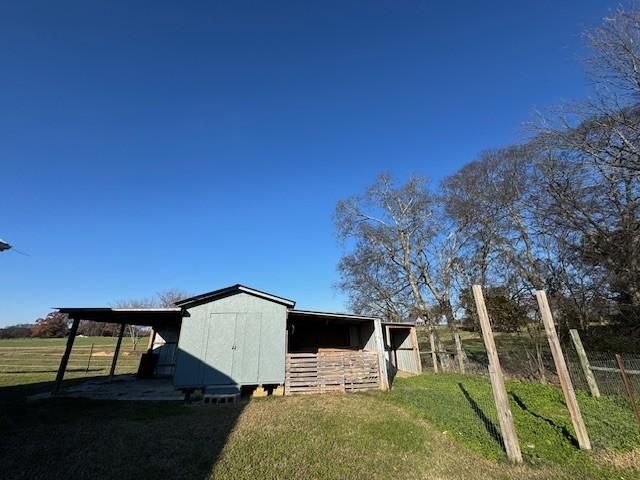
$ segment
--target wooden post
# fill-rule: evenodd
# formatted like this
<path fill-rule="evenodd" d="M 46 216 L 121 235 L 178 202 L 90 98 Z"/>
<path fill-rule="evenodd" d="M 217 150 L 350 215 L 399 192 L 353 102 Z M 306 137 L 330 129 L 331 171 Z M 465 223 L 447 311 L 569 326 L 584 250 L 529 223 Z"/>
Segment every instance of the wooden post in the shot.
<path fill-rule="evenodd" d="M 90 363 L 92 358 L 92 354 L 94 347 L 94 342 L 92 342 L 89 356 L 85 373 L 88 373 L 90 367 Z"/>
<path fill-rule="evenodd" d="M 569 332 L 580 362 L 582 370 L 586 378 L 591 393 L 593 397 L 600 398 L 600 393 L 599 388 L 592 370 L 585 350 L 578 332 L 576 329 L 570 329 Z"/>
<path fill-rule="evenodd" d="M 387 370 L 386 360 L 385 355 L 385 349 L 381 321 L 376 319 L 374 322 L 374 331 L 373 335 L 377 346 L 378 354 L 380 385 L 380 390 L 389 390 L 389 380 Z"/>
<path fill-rule="evenodd" d="M 536 290 L 536 296 L 544 326 L 558 375 L 577 438 L 580 448 L 584 450 L 591 450 L 591 443 L 580 410 L 559 341 L 551 312 L 546 295 L 545 291 L 541 290 Z"/>
<path fill-rule="evenodd" d="M 463 353 L 462 345 L 459 333 L 456 329 L 453 333 L 456 351 L 456 355 L 458 363 L 460 373 L 465 373 L 465 369 Z"/>
<path fill-rule="evenodd" d="M 125 328 L 125 324 L 123 322 L 120 329 L 118 338 L 115 349 L 109 376 L 109 382 L 111 382 L 114 375 L 118 356 Z"/>
<path fill-rule="evenodd" d="M 68 337 L 66 346 L 65 351 L 62 357 L 56 377 L 54 385 L 52 392 L 52 395 L 56 395 L 58 392 L 61 385 L 71 352 L 72 348 L 77 332 L 80 320 L 78 318 L 74 318 Z"/>
<path fill-rule="evenodd" d="M 153 349 L 153 347 L 155 340 L 156 336 L 156 332 L 154 328 L 152 328 L 150 333 L 147 350 L 147 353 L 151 353 Z"/>
<path fill-rule="evenodd" d="M 419 345 L 417 337 L 416 327 L 411 327 L 410 332 L 411 336 L 417 364 L 417 373 L 422 373 L 422 366 L 420 353 L 419 349 Z"/>
<path fill-rule="evenodd" d="M 438 362 L 435 344 L 435 339 L 434 332 L 430 331 L 429 335 L 431 352 L 433 367 L 434 373 L 438 373 Z"/>
<path fill-rule="evenodd" d="M 489 363 L 489 373 L 503 440 L 506 452 L 509 459 L 512 463 L 522 463 L 522 456 L 512 415 L 509 404 L 501 367 L 497 352 L 488 314 L 480 285 L 473 285 L 472 289 L 480 322 L 484 342 L 487 352 Z"/>
<path fill-rule="evenodd" d="M 638 410 L 637 402 L 634 391 L 633 387 L 627 375 L 621 355 L 616 353 L 615 356 L 625 387 L 634 415 L 638 424 L 640 425 L 640 413 Z"/>

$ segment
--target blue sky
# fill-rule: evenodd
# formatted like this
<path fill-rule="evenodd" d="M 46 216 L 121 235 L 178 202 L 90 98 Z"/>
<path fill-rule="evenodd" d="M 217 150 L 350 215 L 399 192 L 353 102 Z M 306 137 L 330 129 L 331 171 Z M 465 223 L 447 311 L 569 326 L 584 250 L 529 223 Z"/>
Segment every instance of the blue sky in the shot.
<path fill-rule="evenodd" d="M 383 170 L 401 179 L 415 172 L 439 180 L 485 150 L 523 140 L 532 112 L 589 93 L 581 62 L 587 52 L 580 36 L 584 28 L 598 23 L 617 3 L 592 0 L 570 1 L 431 1 L 425 2 L 370 1 L 356 2 L 115 2 L 0 2 L 0 190 L 2 197 L 0 236 L 31 256 L 8 252 L 0 254 L 0 325 L 32 321 L 56 306 L 102 306 L 124 298 L 144 297 L 169 287 L 199 293 L 239 282 L 296 300 L 302 309 L 346 310 L 345 297 L 334 288 L 340 251 L 331 217 L 337 200 L 362 191 Z"/>

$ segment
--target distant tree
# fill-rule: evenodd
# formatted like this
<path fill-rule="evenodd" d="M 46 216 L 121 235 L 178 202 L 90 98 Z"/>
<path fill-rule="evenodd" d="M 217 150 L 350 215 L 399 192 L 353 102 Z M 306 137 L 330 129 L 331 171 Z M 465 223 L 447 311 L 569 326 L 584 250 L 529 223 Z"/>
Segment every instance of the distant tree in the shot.
<path fill-rule="evenodd" d="M 0 338 L 4 339 L 23 338 L 27 338 L 31 337 L 31 332 L 34 325 L 30 324 L 20 324 L 16 325 L 8 326 L 7 327 L 0 329 Z"/>
<path fill-rule="evenodd" d="M 519 303 L 517 298 L 512 297 L 507 289 L 503 287 L 490 287 L 483 290 L 486 305 L 490 318 L 493 330 L 498 332 L 513 333 L 525 327 L 531 320 L 525 307 Z M 480 332 L 480 328 L 474 300 L 470 289 L 465 289 L 461 294 L 461 305 L 464 310 L 464 323 L 465 327 L 475 331 Z"/>
<path fill-rule="evenodd" d="M 36 322 L 31 331 L 31 337 L 52 338 L 61 338 L 66 336 L 69 331 L 68 319 L 67 315 L 57 312 L 51 312 L 44 318 L 37 319 Z"/>
<path fill-rule="evenodd" d="M 169 289 L 157 293 L 151 297 L 135 299 L 121 300 L 115 303 L 114 308 L 165 308 L 174 306 L 174 303 L 190 295 L 178 289 Z M 127 331 L 132 341 L 134 350 L 136 349 L 141 336 L 147 333 L 148 329 L 133 325 L 127 324 Z"/>

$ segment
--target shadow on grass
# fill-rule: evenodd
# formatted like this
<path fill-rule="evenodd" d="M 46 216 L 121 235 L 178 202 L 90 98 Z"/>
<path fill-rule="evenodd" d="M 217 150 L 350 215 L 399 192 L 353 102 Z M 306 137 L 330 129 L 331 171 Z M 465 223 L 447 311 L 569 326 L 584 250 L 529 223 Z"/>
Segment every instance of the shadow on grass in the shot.
<path fill-rule="evenodd" d="M 560 432 L 569 443 L 578 448 L 579 446 L 576 438 L 570 432 L 567 427 L 558 425 L 553 421 L 529 409 L 522 399 L 517 395 L 511 392 L 510 394 L 514 401 L 522 410 L 536 418 L 542 420 L 556 430 Z"/>
<path fill-rule="evenodd" d="M 53 381 L 0 387 L 0 464 L 2 468 L 2 478 L 94 479 L 133 478 L 137 480 L 165 478 L 170 479 L 208 479 L 247 403 L 243 402 L 219 405 L 189 404 L 173 401 L 111 401 L 58 397 L 27 402 L 27 397 L 36 393 L 52 391 Z M 63 380 L 62 388 L 104 376 Z M 213 367 L 195 364 L 203 374 L 222 373 L 208 371 Z"/>
<path fill-rule="evenodd" d="M 9 374 L 34 374 L 53 373 L 57 373 L 57 368 L 53 369 L 43 369 L 19 370 L 7 372 Z M 84 368 L 67 369 L 65 373 L 80 373 L 101 372 L 107 370 L 104 368 L 95 367 L 97 368 L 90 368 L 88 371 Z"/>
<path fill-rule="evenodd" d="M 481 421 L 485 429 L 489 434 L 499 445 L 504 450 L 504 444 L 503 439 L 496 425 L 491 421 L 480 407 L 477 402 L 473 399 L 469 393 L 464 387 L 462 383 L 457 383 L 464 396 L 467 401 L 475 413 Z"/>

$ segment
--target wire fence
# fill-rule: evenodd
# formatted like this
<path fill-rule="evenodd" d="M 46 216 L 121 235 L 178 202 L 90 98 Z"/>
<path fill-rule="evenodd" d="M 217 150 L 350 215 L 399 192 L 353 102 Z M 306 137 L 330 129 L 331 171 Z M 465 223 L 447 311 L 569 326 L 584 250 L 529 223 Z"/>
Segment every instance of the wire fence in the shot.
<path fill-rule="evenodd" d="M 588 346 L 585 350 L 588 368 L 582 362 L 575 343 L 569 335 L 562 335 L 562 349 L 573 386 L 578 394 L 577 399 L 594 448 L 610 449 L 635 449 L 640 439 L 640 390 L 640 353 L 601 351 Z M 536 329 L 531 332 L 494 332 L 496 348 L 506 380 L 519 380 L 507 384 L 508 400 L 517 422 L 532 421 L 532 417 L 545 424 L 540 427 L 561 430 L 569 443 L 575 442 L 575 436 L 548 341 L 542 329 Z M 465 331 L 460 332 L 464 354 L 464 372 L 460 368 L 452 332 L 446 329 L 440 329 L 441 348 L 432 353 L 427 328 L 417 334 L 420 342 L 423 373 L 434 374 L 434 357 L 437 363 L 438 374 L 445 373 L 459 377 L 458 386 L 459 392 L 449 392 L 447 416 L 459 427 L 461 437 L 477 436 L 479 448 L 485 449 L 489 442 L 499 450 L 503 444 L 498 417 L 489 379 L 488 357 L 481 334 L 477 332 Z M 587 372 L 591 373 L 598 390 L 597 399 L 587 377 Z M 520 438 L 521 446 L 526 452 L 528 445 Z M 456 404 L 456 394 L 465 401 Z M 483 432 L 478 432 L 478 424 L 482 427 Z"/>
<path fill-rule="evenodd" d="M 587 351 L 589 366 L 600 394 L 616 396 L 628 400 L 628 393 L 623 376 L 616 359 L 615 352 Z M 591 393 L 591 389 L 588 382 L 586 373 L 580 362 L 577 353 L 568 347 L 565 353 L 570 374 L 574 388 Z M 620 357 L 623 363 L 624 372 L 637 398 L 640 388 L 640 355 L 627 353 L 621 353 Z"/>
<path fill-rule="evenodd" d="M 15 376 L 22 375 L 27 376 L 42 375 L 54 377 L 57 371 L 65 349 L 65 346 L 4 346 L 0 347 L 0 376 Z M 110 371 L 115 349 L 114 345 L 98 343 L 73 347 L 65 372 L 76 373 L 84 373 L 90 376 L 107 375 Z M 137 349 L 123 347 L 120 350 L 116 366 L 116 374 L 132 373 L 137 371 L 141 355 L 145 350 L 138 345 Z"/>

